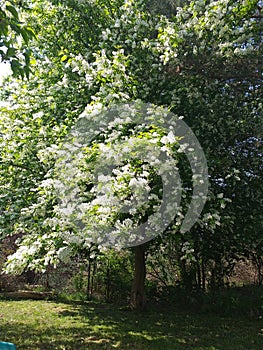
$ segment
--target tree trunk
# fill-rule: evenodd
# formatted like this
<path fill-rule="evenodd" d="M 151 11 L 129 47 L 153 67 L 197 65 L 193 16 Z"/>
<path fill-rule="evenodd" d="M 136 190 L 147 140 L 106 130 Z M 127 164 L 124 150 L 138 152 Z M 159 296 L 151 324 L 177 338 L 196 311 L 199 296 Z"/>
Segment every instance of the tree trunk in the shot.
<path fill-rule="evenodd" d="M 140 245 L 135 247 L 135 271 L 133 284 L 131 294 L 131 307 L 134 309 L 139 310 L 143 310 L 145 307 L 146 302 L 145 283 L 146 274 L 145 257 L 145 245 Z"/>
<path fill-rule="evenodd" d="M 88 261 L 87 274 L 87 290 L 86 292 L 88 300 L 90 299 L 91 295 L 91 260 L 89 257 Z"/>
<path fill-rule="evenodd" d="M 206 272 L 204 260 L 202 257 L 202 264 L 201 262 L 202 269 L 201 267 L 202 273 L 202 289 L 204 293 L 206 290 Z"/>

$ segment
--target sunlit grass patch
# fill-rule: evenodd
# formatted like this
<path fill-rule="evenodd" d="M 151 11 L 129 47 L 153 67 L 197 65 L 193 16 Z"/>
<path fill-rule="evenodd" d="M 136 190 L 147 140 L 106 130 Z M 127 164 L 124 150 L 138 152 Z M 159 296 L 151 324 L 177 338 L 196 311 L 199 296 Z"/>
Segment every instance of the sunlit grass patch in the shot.
<path fill-rule="evenodd" d="M 157 307 L 142 313 L 120 310 L 114 305 L 95 303 L 70 304 L 45 301 L 7 301 L 0 301 L 0 340 L 9 341 L 17 345 L 18 350 L 35 350 L 62 349 L 66 350 L 87 349 L 95 350 L 100 349 L 141 350 L 181 350 L 185 349 L 204 350 L 230 350 L 234 349 L 243 350 L 251 349 L 261 350 L 263 341 L 263 319 L 250 320 L 245 318 L 229 318 L 208 314 L 203 315 L 179 311 L 172 308 L 163 308 Z"/>

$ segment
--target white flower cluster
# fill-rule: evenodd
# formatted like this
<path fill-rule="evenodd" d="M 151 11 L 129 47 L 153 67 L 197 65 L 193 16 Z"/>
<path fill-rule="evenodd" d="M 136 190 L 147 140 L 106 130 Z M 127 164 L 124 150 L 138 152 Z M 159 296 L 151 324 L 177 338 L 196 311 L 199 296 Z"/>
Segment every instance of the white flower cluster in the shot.
<path fill-rule="evenodd" d="M 58 262 L 58 254 L 59 250 L 57 249 L 56 242 L 58 239 L 59 234 L 54 232 L 52 233 L 45 234 L 41 236 L 33 234 L 26 236 L 23 240 L 19 245 L 19 247 L 15 253 L 9 256 L 4 271 L 10 274 L 21 274 L 25 269 L 29 269 L 34 270 L 45 272 L 48 265 L 56 266 Z"/>
<path fill-rule="evenodd" d="M 57 183 L 61 202 L 56 211 L 60 219 L 60 225 L 67 227 L 71 225 L 75 230 L 74 243 L 82 245 L 88 239 L 103 246 L 108 245 L 118 247 L 130 245 L 135 241 L 146 240 L 162 232 L 180 210 L 175 198 L 180 198 L 181 186 L 177 167 L 176 150 L 178 146 L 178 141 L 172 130 L 168 132 L 164 127 L 165 116 L 168 112 L 161 108 L 149 108 L 143 111 L 145 120 L 144 124 L 136 123 L 136 113 L 142 112 L 141 102 L 139 101 L 132 106 L 128 104 L 121 106 L 115 104 L 115 110 L 106 111 L 100 104 L 87 107 L 81 118 L 82 131 L 85 118 L 90 133 L 94 131 L 91 126 L 91 118 L 93 124 L 96 120 L 97 133 L 100 131 L 90 144 L 79 148 L 76 152 L 69 152 L 70 157 L 66 157 L 64 152 L 58 167 L 59 171 Z M 144 233 L 139 229 L 147 220 L 147 227 L 143 227 Z M 68 236 L 68 244 L 72 243 L 72 237 Z M 164 200 L 162 212 L 158 212 Z M 73 133 L 75 139 L 77 135 L 76 129 Z M 116 117 L 112 118 L 112 113 L 116 113 Z M 173 125 L 172 118 L 169 123 Z M 85 187 L 89 184 L 88 191 Z M 108 114 L 111 120 L 107 120 Z M 83 156 L 79 157 L 82 151 Z"/>
<path fill-rule="evenodd" d="M 167 64 L 169 61 L 173 63 L 179 62 L 178 55 L 183 56 L 186 52 L 179 51 L 179 47 L 183 47 L 182 43 L 187 46 L 187 42 L 194 39 L 197 44 L 192 46 L 192 51 L 194 55 L 200 54 L 202 52 L 208 52 L 218 56 L 241 56 L 251 54 L 250 50 L 254 50 L 252 43 L 253 39 L 251 33 L 256 22 L 251 21 L 251 18 L 244 18 L 238 17 L 238 13 L 241 13 L 241 7 L 249 9 L 250 0 L 243 0 L 241 5 L 239 1 L 223 0 L 212 1 L 208 3 L 201 0 L 192 2 L 186 7 L 177 9 L 177 14 L 172 22 L 164 17 L 157 27 L 159 32 L 159 42 L 157 45 L 163 63 Z"/>

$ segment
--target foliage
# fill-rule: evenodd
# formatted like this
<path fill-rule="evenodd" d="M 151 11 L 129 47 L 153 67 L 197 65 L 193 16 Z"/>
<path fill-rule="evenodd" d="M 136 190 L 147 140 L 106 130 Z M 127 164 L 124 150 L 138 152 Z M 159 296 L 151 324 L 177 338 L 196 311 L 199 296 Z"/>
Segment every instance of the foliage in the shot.
<path fill-rule="evenodd" d="M 30 68 L 30 61 L 31 51 L 28 45 L 30 40 L 36 37 L 34 32 L 31 27 L 21 21 L 22 16 L 20 12 L 22 8 L 22 2 L 18 2 L 14 0 L 7 1 L 1 1 L 0 6 L 0 57 L 1 61 L 5 62 L 9 62 L 12 70 L 15 76 L 20 76 L 29 78 Z"/>
<path fill-rule="evenodd" d="M 130 253 L 126 251 L 121 252 L 117 252 L 111 249 L 107 254 L 104 254 L 99 257 L 96 268 L 97 269 L 96 273 L 94 277 L 94 294 L 101 298 L 103 292 L 103 299 L 107 302 L 113 302 L 116 304 L 126 304 L 129 298 L 132 275 L 132 263 Z"/>
<path fill-rule="evenodd" d="M 169 286 L 162 289 L 161 296 L 159 292 L 159 299 L 168 304 L 173 304 L 177 308 L 181 310 L 186 310 L 203 314 L 216 314 L 225 317 L 245 317 L 248 319 L 262 318 L 263 309 L 262 306 L 262 287 L 254 286 L 233 287 L 229 287 L 219 291 L 210 290 L 205 293 L 203 293 L 197 290 L 189 292 L 177 286 L 175 287 Z"/>

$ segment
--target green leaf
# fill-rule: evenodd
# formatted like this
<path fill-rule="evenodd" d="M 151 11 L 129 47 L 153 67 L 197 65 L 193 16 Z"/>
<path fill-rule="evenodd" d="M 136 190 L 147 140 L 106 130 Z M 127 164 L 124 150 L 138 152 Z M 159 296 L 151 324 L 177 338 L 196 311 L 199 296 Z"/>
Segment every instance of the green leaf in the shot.
<path fill-rule="evenodd" d="M 26 65 L 23 69 L 25 73 L 27 80 L 29 80 L 29 78 L 31 71 L 29 67 L 27 66 Z"/>
<path fill-rule="evenodd" d="M 28 43 L 29 39 L 27 30 L 25 28 L 21 28 L 20 31 L 20 33 L 24 40 L 26 44 Z"/>
<path fill-rule="evenodd" d="M 7 22 L 3 21 L 0 21 L 0 35 L 7 36 L 8 34 L 8 27 Z"/>
<path fill-rule="evenodd" d="M 35 33 L 33 29 L 29 27 L 24 27 L 23 29 L 26 31 L 28 38 L 35 38 L 35 39 L 37 38 Z"/>
<path fill-rule="evenodd" d="M 19 18 L 18 14 L 16 10 L 13 6 L 9 5 L 7 5 L 6 7 L 6 11 L 7 10 L 12 14 L 14 18 L 18 20 Z"/>
<path fill-rule="evenodd" d="M 30 62 L 30 50 L 28 50 L 24 53 L 25 61 L 26 65 L 29 66 Z"/>
<path fill-rule="evenodd" d="M 6 57 L 8 58 L 15 57 L 16 53 L 16 49 L 12 47 L 9 47 L 6 53 Z"/>
<path fill-rule="evenodd" d="M 63 62 L 67 60 L 67 55 L 63 55 L 61 58 L 61 62 Z"/>
<path fill-rule="evenodd" d="M 14 74 L 16 75 L 20 75 L 22 72 L 21 66 L 20 62 L 16 59 L 13 59 L 11 62 L 11 68 Z"/>

